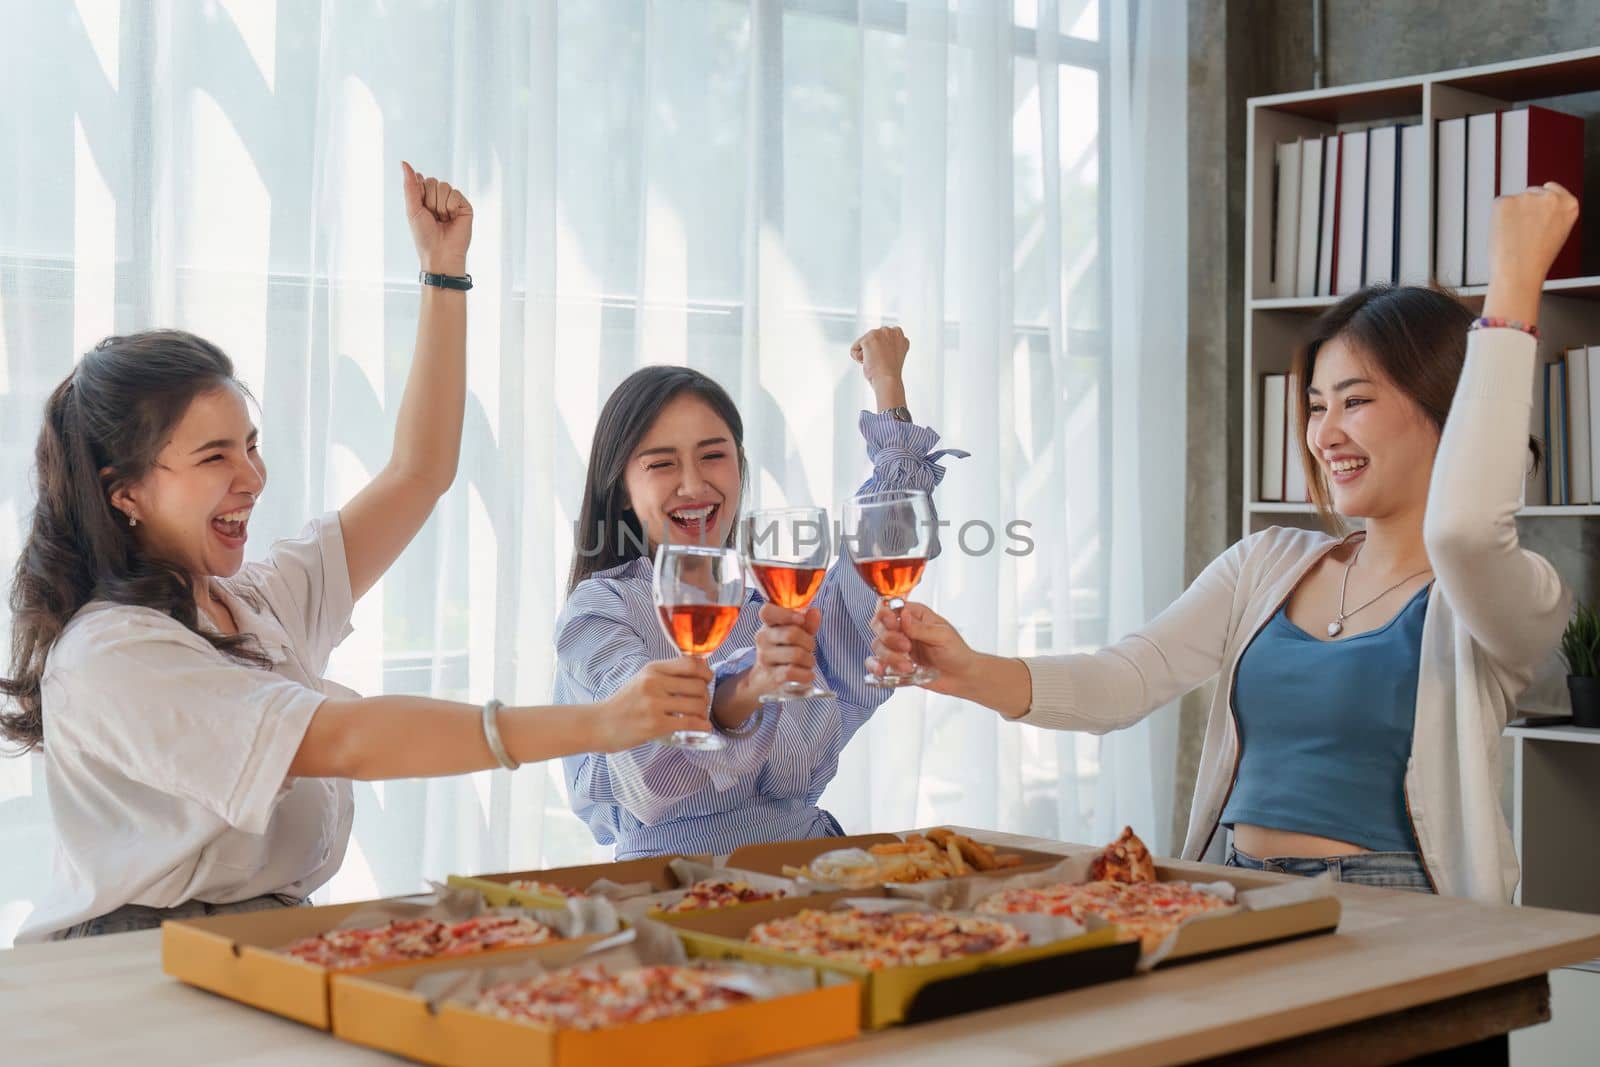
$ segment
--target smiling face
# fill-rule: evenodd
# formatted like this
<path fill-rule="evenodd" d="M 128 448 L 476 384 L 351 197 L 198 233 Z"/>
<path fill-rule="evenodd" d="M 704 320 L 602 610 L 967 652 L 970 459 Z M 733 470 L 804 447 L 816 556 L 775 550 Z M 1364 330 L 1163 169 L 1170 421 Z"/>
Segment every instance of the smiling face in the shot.
<path fill-rule="evenodd" d="M 628 459 L 624 481 L 627 504 L 634 511 L 653 551 L 665 533 L 671 544 L 725 545 L 739 511 L 741 479 L 738 449 L 733 432 L 707 402 L 686 391 L 667 402 Z"/>
<path fill-rule="evenodd" d="M 1335 512 L 1349 517 L 1382 518 L 1425 507 L 1433 462 L 1439 442 L 1439 430 L 1419 404 L 1377 369 L 1375 363 L 1341 337 L 1334 337 L 1319 348 L 1307 397 L 1307 446 L 1327 480 Z"/>
<path fill-rule="evenodd" d="M 243 563 L 250 514 L 266 482 L 266 470 L 257 450 L 257 434 L 241 391 L 230 383 L 195 396 L 151 467 L 140 481 L 115 490 L 111 503 L 136 523 L 133 531 L 145 553 L 185 569 L 193 578 L 234 575 Z"/>

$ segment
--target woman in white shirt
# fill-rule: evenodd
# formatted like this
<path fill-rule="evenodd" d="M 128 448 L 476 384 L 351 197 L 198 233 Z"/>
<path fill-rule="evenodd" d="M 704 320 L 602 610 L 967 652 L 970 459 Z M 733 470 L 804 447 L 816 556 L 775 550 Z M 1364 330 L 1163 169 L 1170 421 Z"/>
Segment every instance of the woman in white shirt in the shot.
<path fill-rule="evenodd" d="M 86 356 L 49 399 L 37 448 L 37 502 L 12 589 L 13 659 L 0 691 L 14 706 L 0 718 L 0 736 L 25 751 L 41 748 L 57 843 L 55 892 L 26 921 L 18 942 L 153 927 L 166 917 L 297 904 L 338 870 L 348 841 L 353 808 L 350 781 L 455 774 L 590 751 L 625 749 L 678 728 L 706 729 L 709 670 L 689 657 L 660 662 L 597 708 L 473 706 L 410 696 L 359 697 L 320 678 L 331 652 L 348 632 L 352 609 L 411 541 L 456 475 L 465 397 L 466 258 L 473 212 L 459 190 L 404 166 L 404 203 L 424 274 L 417 342 L 387 466 L 343 508 L 313 521 L 300 538 L 275 544 L 261 563 L 244 563 L 250 514 L 267 481 L 243 390 L 226 355 L 206 340 L 173 330 L 106 339 Z"/>
<path fill-rule="evenodd" d="M 1364 517 L 1366 530 L 1342 538 L 1278 527 L 1253 534 L 1216 559 L 1169 609 L 1128 637 L 1093 654 L 1009 659 L 975 653 L 945 620 L 915 604 L 899 620 L 880 614 L 874 668 L 902 666 L 908 653 L 941 671 L 934 689 L 987 705 L 1009 718 L 1049 728 L 1103 732 L 1128 726 L 1206 679 L 1217 678 L 1183 854 L 1187 859 L 1222 858 L 1220 827 L 1231 826 L 1230 864 L 1508 902 L 1520 875 L 1500 804 L 1499 738 L 1511 709 L 1558 642 L 1571 599 L 1550 561 L 1520 547 L 1515 520 L 1524 484 L 1541 284 L 1578 215 L 1574 197 L 1551 183 L 1495 202 L 1491 238 L 1491 279 L 1480 320 L 1439 292 L 1381 287 L 1350 296 L 1326 313 L 1301 359 L 1307 391 L 1302 458 L 1323 514 Z"/>

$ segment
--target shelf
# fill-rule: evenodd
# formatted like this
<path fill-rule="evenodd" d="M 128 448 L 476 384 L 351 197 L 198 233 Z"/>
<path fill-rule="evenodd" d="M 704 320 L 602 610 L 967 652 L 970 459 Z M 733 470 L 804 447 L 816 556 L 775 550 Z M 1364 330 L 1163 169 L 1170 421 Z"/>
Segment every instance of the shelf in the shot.
<path fill-rule="evenodd" d="M 1600 516 L 1600 505 L 1573 505 L 1559 506 L 1540 505 L 1524 507 L 1517 512 L 1518 517 L 1571 517 Z M 1316 513 L 1315 505 L 1308 503 L 1252 501 L 1248 506 L 1251 513 L 1260 514 L 1295 514 L 1312 515 Z"/>
<path fill-rule="evenodd" d="M 1449 72 L 1430 78 L 1432 82 L 1514 103 L 1591 92 L 1600 90 L 1600 50 L 1591 48 L 1573 52 Z"/>
<path fill-rule="evenodd" d="M 1420 113 L 1424 86 L 1440 85 L 1512 103 L 1600 91 L 1600 48 L 1589 48 L 1556 54 L 1369 83 L 1309 90 L 1252 98 L 1249 104 L 1328 122 L 1355 122 L 1398 115 Z"/>
<path fill-rule="evenodd" d="M 1532 727 L 1509 727 L 1504 730 L 1504 736 L 1528 740 L 1590 744 L 1600 744 L 1600 728 L 1590 728 L 1567 725 L 1566 726 Z"/>
<path fill-rule="evenodd" d="M 1273 298 L 1251 299 L 1250 304 L 1251 310 L 1320 311 L 1334 305 L 1342 297 L 1288 297 L 1286 298 Z"/>
<path fill-rule="evenodd" d="M 1253 99 L 1251 105 L 1326 123 L 1341 124 L 1420 116 L 1423 106 L 1423 78 L 1411 77 L 1333 90 L 1307 90 Z"/>
<path fill-rule="evenodd" d="M 1253 298 L 1248 305 L 1252 311 L 1273 311 L 1318 312 L 1336 304 L 1343 296 L 1321 296 L 1313 297 Z M 1600 276 L 1582 276 L 1548 281 L 1543 286 L 1543 293 L 1569 297 L 1600 300 Z M 1487 292 L 1487 285 L 1461 287 L 1454 291 L 1462 298 L 1468 300 L 1482 298 Z"/>

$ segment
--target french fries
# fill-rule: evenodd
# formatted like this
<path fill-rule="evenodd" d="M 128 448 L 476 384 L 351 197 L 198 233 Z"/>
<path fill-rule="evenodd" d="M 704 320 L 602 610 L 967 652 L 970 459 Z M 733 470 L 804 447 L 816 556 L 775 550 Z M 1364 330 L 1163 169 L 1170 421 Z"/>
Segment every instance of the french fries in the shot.
<path fill-rule="evenodd" d="M 888 883 L 915 883 L 1003 869 L 1022 865 L 1022 856 L 1014 853 L 997 853 L 993 848 L 946 828 L 930 830 L 927 835 L 912 833 L 903 841 L 873 845 L 865 850 L 876 863 L 852 870 L 848 878 L 819 874 L 810 864 L 804 867 L 784 866 L 784 876 L 845 884 L 848 889 Z"/>

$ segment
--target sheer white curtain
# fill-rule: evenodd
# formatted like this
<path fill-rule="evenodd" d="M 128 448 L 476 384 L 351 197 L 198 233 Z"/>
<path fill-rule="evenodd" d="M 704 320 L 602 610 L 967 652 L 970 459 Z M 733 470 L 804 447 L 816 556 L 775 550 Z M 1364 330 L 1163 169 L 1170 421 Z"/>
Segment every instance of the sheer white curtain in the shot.
<path fill-rule="evenodd" d="M 400 158 L 460 184 L 477 206 L 469 348 L 471 390 L 461 477 L 421 536 L 358 612 L 330 673 L 355 689 L 536 702 L 548 696 L 553 638 L 592 423 L 611 387 L 643 362 L 687 362 L 724 382 L 745 413 L 755 501 L 841 503 L 866 471 L 854 414 L 871 399 L 846 349 L 863 327 L 897 320 L 914 340 L 907 375 L 912 411 L 974 457 L 952 463 L 940 495 L 947 549 L 918 594 L 960 621 L 974 644 L 1016 654 L 1095 647 L 1175 595 L 1181 558 L 1184 4 L 958 0 L 629 0 L 521 4 L 79 0 L 15 13 L 0 56 L 8 119 L 0 161 L 13 179 L 0 204 L 0 565 L 10 572 L 31 506 L 30 455 L 44 395 L 99 336 L 165 324 L 192 329 L 224 345 L 259 398 L 270 486 L 257 513 L 253 551 L 346 499 L 385 457 L 415 327 L 415 262 L 397 198 Z M 1027 730 L 947 699 L 899 693 L 851 746 L 824 801 L 851 831 L 948 821 L 1089 840 L 1131 821 L 1164 846 L 1172 786 L 1167 721 L 1109 740 Z M 568 807 L 554 767 L 447 780 L 359 785 L 357 826 L 344 869 L 320 896 L 338 899 L 406 891 L 444 873 L 603 859 Z M 0 760 L 0 945 L 49 886 L 50 829 L 39 758 Z"/>

